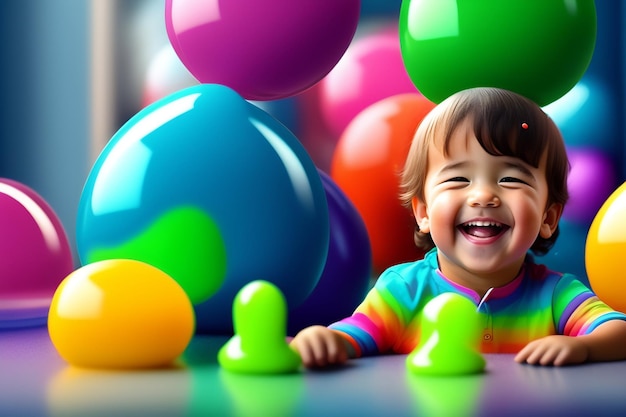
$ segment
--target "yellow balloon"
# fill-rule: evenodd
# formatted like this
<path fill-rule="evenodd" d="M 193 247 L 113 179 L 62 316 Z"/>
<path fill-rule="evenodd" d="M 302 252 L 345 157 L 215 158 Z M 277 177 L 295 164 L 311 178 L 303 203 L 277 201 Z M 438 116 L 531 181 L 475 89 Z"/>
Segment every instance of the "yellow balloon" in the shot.
<path fill-rule="evenodd" d="M 590 284 L 594 292 L 606 303 L 614 309 L 622 312 L 626 312 L 626 193 L 626 182 L 609 196 L 596 215 L 590 227 L 586 241 L 585 258 L 587 272 Z"/>
<path fill-rule="evenodd" d="M 58 287 L 52 299 L 48 317 L 48 331 L 53 344 L 62 358 L 71 364 L 79 367 L 120 369 L 161 367 L 170 365 L 187 348 L 195 329 L 195 317 L 192 305 L 186 293 L 176 281 L 160 269 L 140 261 L 120 259 L 95 262 L 79 268 L 67 276 Z"/>

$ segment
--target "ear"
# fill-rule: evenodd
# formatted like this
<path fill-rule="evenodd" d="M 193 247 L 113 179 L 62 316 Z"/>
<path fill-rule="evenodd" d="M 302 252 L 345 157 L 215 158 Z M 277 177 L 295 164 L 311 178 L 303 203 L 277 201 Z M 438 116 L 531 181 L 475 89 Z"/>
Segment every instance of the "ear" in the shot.
<path fill-rule="evenodd" d="M 411 201 L 413 214 L 417 223 L 419 227 L 419 231 L 423 233 L 430 233 L 430 225 L 426 205 L 422 202 L 416 197 L 413 197 Z"/>
<path fill-rule="evenodd" d="M 562 213 L 563 211 L 563 204 L 557 203 L 553 203 L 546 209 L 540 229 L 539 236 L 545 239 L 550 238 L 556 229 Z"/>

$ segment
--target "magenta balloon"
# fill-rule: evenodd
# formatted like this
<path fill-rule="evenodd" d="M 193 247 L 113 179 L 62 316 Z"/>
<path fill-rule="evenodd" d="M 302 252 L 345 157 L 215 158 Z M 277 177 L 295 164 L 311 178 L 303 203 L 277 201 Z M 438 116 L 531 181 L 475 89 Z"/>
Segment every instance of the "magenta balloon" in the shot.
<path fill-rule="evenodd" d="M 179 57 L 188 70 L 202 83 L 223 84 L 233 89 L 245 98 L 251 100 L 271 100 L 289 97 L 301 92 L 318 82 L 335 66 L 348 47 L 354 35 L 359 20 L 360 0 L 311 0 L 303 1 L 281 0 L 165 0 L 165 21 L 168 37 Z"/>
<path fill-rule="evenodd" d="M 320 91 L 319 96 L 321 114 L 331 133 L 338 138 L 346 127 L 354 118 L 357 114 L 370 105 L 385 98 L 398 94 L 418 92 L 407 73 L 402 59 L 397 24 L 395 23 L 385 28 L 364 35 L 353 42 L 339 62 L 319 84 Z"/>
<path fill-rule="evenodd" d="M 607 155 L 593 148 L 577 148 L 569 147 L 568 152 L 571 168 L 568 180 L 569 200 L 564 210 L 563 218 L 574 222 L 590 224 L 598 211 L 617 186 L 617 178 L 613 163 Z"/>
<path fill-rule="evenodd" d="M 365 224 L 355 207 L 332 179 L 324 171 L 318 170 L 325 190 L 329 209 L 330 237 L 328 254 L 322 274 L 315 288 L 304 302 L 290 311 L 288 319 L 288 331 L 290 335 L 294 335 L 303 328 L 314 324 L 326 325 L 350 315 L 363 299 L 369 289 L 372 270 L 372 261 L 371 248 Z"/>
<path fill-rule="evenodd" d="M 52 297 L 61 281 L 74 269 L 72 254 L 66 233 L 58 217 L 44 199 L 33 190 L 21 183 L 0 177 L 0 328 L 11 328 L 45 324 Z"/>

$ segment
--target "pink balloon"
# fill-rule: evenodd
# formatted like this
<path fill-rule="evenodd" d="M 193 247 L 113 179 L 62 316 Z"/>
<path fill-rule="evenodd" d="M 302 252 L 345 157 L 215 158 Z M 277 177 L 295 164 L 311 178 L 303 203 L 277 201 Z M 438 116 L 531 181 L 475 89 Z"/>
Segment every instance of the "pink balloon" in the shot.
<path fill-rule="evenodd" d="M 12 180 L 0 178 L 0 328 L 21 327 L 45 324 L 52 297 L 61 281 L 74 269 L 72 254 L 65 231 L 58 217 L 41 196 L 27 186 Z"/>
<path fill-rule="evenodd" d="M 396 23 L 384 29 L 372 32 L 354 40 L 342 58 L 332 71 L 319 83 L 320 95 L 319 99 L 322 116 L 329 129 L 338 138 L 345 128 L 354 117 L 369 105 L 388 97 L 399 94 L 408 93 L 418 93 L 417 89 L 411 81 L 405 69 L 401 55 L 397 24 Z"/>
<path fill-rule="evenodd" d="M 233 89 L 248 100 L 271 100 L 290 97 L 307 89 L 323 78 L 337 63 L 348 47 L 355 33 L 359 18 L 360 0 L 325 0 L 303 1 L 265 0 L 165 0 L 165 23 L 168 36 L 176 52 L 187 69 L 202 83 L 223 84 Z"/>
<path fill-rule="evenodd" d="M 568 180 L 569 200 L 564 209 L 563 218 L 572 221 L 590 224 L 602 205 L 615 189 L 617 181 L 614 165 L 609 157 L 596 149 L 588 148 L 577 148 L 569 147 L 568 152 L 571 168 Z"/>

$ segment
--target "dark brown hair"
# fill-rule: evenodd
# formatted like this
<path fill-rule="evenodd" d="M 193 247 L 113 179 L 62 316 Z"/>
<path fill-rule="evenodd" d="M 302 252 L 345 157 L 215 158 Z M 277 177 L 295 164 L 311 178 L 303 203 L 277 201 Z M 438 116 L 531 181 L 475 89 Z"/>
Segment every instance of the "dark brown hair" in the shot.
<path fill-rule="evenodd" d="M 469 118 L 473 124 L 473 133 L 484 150 L 491 155 L 515 157 L 534 167 L 538 167 L 542 157 L 546 154 L 546 178 L 549 192 L 547 204 L 558 203 L 563 205 L 568 201 L 567 178 L 569 171 L 569 164 L 562 136 L 556 125 L 537 104 L 527 98 L 513 92 L 496 88 L 480 87 L 461 91 L 451 96 L 442 102 L 425 117 L 419 126 L 413 139 L 401 177 L 401 202 L 410 209 L 413 197 L 424 202 L 424 187 L 428 166 L 428 148 L 439 138 L 443 137 L 443 151 L 446 155 L 451 137 L 460 124 Z M 559 231 L 558 227 L 548 240 L 538 236 L 531 249 L 535 254 L 542 255 L 548 252 L 558 237 Z M 427 250 L 435 246 L 429 234 L 420 232 L 417 225 L 414 236 L 416 245 L 422 249 Z"/>

